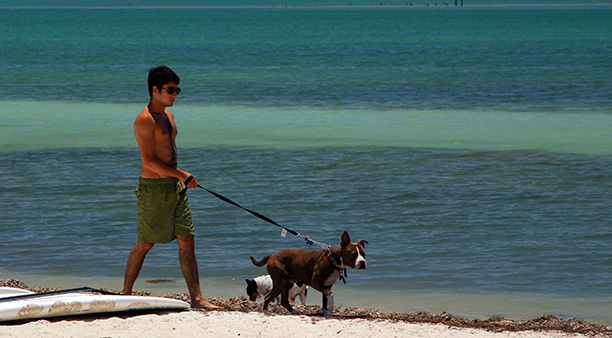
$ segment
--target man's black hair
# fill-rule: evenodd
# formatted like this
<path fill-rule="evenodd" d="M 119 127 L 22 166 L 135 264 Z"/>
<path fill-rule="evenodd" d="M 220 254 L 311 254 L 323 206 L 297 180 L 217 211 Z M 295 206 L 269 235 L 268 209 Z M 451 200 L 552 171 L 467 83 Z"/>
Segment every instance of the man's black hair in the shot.
<path fill-rule="evenodd" d="M 148 87 L 150 98 L 152 95 L 152 91 L 153 87 L 157 87 L 161 90 L 164 85 L 170 82 L 174 82 L 177 86 L 181 80 L 178 75 L 168 67 L 164 65 L 154 67 L 149 70 L 148 81 Z"/>

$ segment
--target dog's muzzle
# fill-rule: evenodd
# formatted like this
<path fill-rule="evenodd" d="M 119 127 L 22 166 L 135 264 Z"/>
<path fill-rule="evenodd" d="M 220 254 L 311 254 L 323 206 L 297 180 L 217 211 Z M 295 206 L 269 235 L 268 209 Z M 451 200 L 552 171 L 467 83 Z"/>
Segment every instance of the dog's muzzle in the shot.
<path fill-rule="evenodd" d="M 366 261 L 364 260 L 360 260 L 356 262 L 355 269 L 357 270 L 361 270 L 366 269 Z"/>

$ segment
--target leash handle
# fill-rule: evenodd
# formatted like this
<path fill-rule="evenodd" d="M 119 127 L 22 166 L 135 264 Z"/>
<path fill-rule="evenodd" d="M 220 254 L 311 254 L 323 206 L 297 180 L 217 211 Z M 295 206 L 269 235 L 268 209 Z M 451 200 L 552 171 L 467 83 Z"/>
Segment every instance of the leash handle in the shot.
<path fill-rule="evenodd" d="M 194 179 L 196 178 L 192 175 L 188 177 L 184 183 L 186 185 Z"/>
<path fill-rule="evenodd" d="M 196 178 L 192 175 L 188 177 L 184 183 L 185 184 L 185 188 L 181 191 L 179 192 L 179 196 L 181 197 L 185 195 L 188 189 L 187 187 L 188 183 L 192 181 L 192 180 Z"/>

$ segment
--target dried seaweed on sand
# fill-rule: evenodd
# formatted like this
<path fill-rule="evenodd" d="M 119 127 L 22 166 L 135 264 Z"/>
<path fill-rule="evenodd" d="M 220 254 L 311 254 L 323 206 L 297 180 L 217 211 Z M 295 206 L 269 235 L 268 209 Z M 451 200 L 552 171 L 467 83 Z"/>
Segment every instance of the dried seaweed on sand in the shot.
<path fill-rule="evenodd" d="M 527 320 L 513 320 L 500 317 L 493 317 L 486 319 L 472 319 L 454 316 L 449 313 L 436 314 L 425 312 L 385 313 L 372 309 L 348 307 L 344 309 L 335 308 L 333 319 L 354 319 L 358 318 L 369 320 L 416 323 L 442 324 L 452 327 L 484 329 L 491 332 L 514 331 L 556 331 L 594 336 L 612 337 L 612 327 L 599 324 L 593 324 L 577 318 L 559 318 L 553 315 L 549 315 Z M 223 311 L 256 312 L 265 313 L 271 315 L 290 315 L 281 305 L 270 304 L 268 310 L 264 312 L 261 303 L 250 301 L 243 297 L 233 297 L 228 300 L 221 298 L 212 297 L 206 299 L 216 305 L 223 307 Z M 0 280 L 0 286 L 21 288 L 36 292 L 42 292 L 60 290 L 60 288 L 50 288 L 30 287 L 15 279 Z M 308 316 L 319 316 L 321 311 L 319 306 L 306 306 L 295 304 L 295 308 L 301 311 Z M 168 294 L 161 297 L 177 299 L 190 302 L 190 297 L 186 294 Z M 151 294 L 144 292 L 137 292 L 133 294 L 146 296 Z"/>

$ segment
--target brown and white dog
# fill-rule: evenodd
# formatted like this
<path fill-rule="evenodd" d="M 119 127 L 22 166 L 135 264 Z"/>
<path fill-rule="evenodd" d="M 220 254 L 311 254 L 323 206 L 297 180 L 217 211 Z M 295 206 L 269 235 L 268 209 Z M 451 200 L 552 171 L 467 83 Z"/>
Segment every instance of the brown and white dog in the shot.
<path fill-rule="evenodd" d="M 341 244 L 327 249 L 312 250 L 296 249 L 287 249 L 264 257 L 260 262 L 251 256 L 250 258 L 254 265 L 261 267 L 267 264 L 267 270 L 273 281 L 273 287 L 266 297 L 262 308 L 266 310 L 270 302 L 280 294 L 281 298 L 281 304 L 289 311 L 294 314 L 302 313 L 293 309 L 289 302 L 289 290 L 294 283 L 301 282 L 315 289 L 323 294 L 322 312 L 324 316 L 329 316 L 333 310 L 333 295 L 331 288 L 338 279 L 345 268 L 360 270 L 366 269 L 365 251 L 364 246 L 369 243 L 364 239 L 352 244 L 348 232 L 344 231 L 341 237 Z"/>

